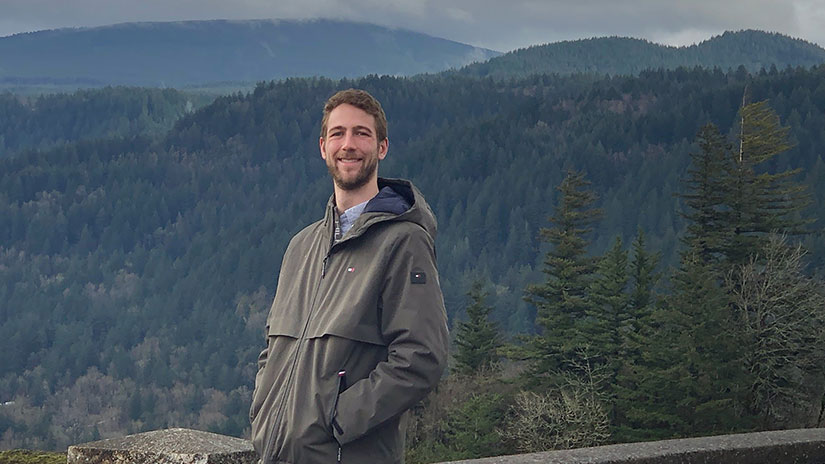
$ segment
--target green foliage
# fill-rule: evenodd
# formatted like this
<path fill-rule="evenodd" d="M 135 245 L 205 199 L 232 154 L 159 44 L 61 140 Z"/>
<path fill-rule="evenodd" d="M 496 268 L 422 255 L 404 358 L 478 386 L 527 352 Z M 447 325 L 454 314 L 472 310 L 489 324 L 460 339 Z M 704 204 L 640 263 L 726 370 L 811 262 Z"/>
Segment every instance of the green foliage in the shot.
<path fill-rule="evenodd" d="M 504 440 L 500 433 L 505 425 L 506 416 L 513 402 L 513 385 L 510 378 L 499 371 L 497 376 L 492 376 L 487 373 L 476 375 L 450 375 L 422 402 L 412 410 L 407 433 L 406 463 L 418 464 L 510 454 L 514 451 Z"/>
<path fill-rule="evenodd" d="M 729 299 L 721 284 L 721 275 L 711 266 L 706 264 L 696 255 L 688 254 L 672 278 L 673 286 L 672 294 L 665 301 L 665 314 L 659 315 L 662 320 L 667 313 L 669 320 L 657 335 L 665 353 L 671 356 L 662 376 L 671 380 L 671 391 L 667 394 L 679 399 L 676 412 L 684 429 L 678 431 L 680 435 L 692 435 L 700 433 L 727 433 L 742 425 L 743 379 L 746 374 L 742 367 L 742 356 L 736 334 L 736 324 L 728 306 Z"/>
<path fill-rule="evenodd" d="M 687 255 L 683 267 L 673 277 L 673 293 L 655 309 L 642 325 L 641 355 L 630 360 L 627 369 L 621 376 L 617 407 L 621 415 L 616 425 L 617 438 L 624 441 L 692 435 L 698 433 L 729 432 L 739 418 L 736 413 L 735 392 L 730 392 L 729 387 L 736 384 L 735 376 L 730 376 L 740 358 L 735 353 L 729 337 L 726 298 L 712 269 L 693 255 Z"/>
<path fill-rule="evenodd" d="M 0 158 L 28 149 L 45 149 L 83 139 L 103 138 L 116 136 L 129 137 L 140 135 L 157 135 L 169 130 L 177 119 L 212 101 L 208 96 L 168 89 L 155 89 L 116 87 L 109 87 L 97 90 L 86 90 L 68 94 L 43 95 L 35 97 L 26 97 L 0 92 Z"/>
<path fill-rule="evenodd" d="M 588 243 L 587 236 L 592 230 L 592 226 L 601 212 L 593 207 L 596 197 L 595 193 L 588 189 L 589 182 L 585 180 L 583 173 L 569 171 L 558 188 L 560 196 L 553 215 L 549 218 L 554 227 L 540 229 L 540 236 L 552 246 L 545 256 L 543 271 L 546 281 L 528 286 L 526 300 L 537 307 L 536 325 L 542 332 L 530 342 L 529 355 L 532 361 L 531 375 L 536 382 L 541 376 L 564 368 L 565 360 L 573 359 L 575 352 L 590 343 L 585 332 L 580 330 L 582 324 L 586 324 L 589 306 L 587 299 L 587 289 L 591 282 L 595 268 L 594 259 L 586 255 Z"/>
<path fill-rule="evenodd" d="M 599 260 L 592 282 L 589 287 L 587 296 L 589 304 L 579 330 L 588 344 L 586 349 L 594 354 L 590 361 L 597 368 L 602 370 L 605 380 L 602 384 L 605 398 L 605 410 L 612 423 L 615 421 L 616 412 L 615 407 L 617 393 L 617 377 L 627 362 L 629 337 L 635 315 L 631 310 L 631 296 L 627 291 L 629 280 L 627 251 L 623 249 L 621 238 L 617 237 L 612 248 Z"/>
<path fill-rule="evenodd" d="M 658 253 L 652 253 L 646 249 L 645 233 L 640 229 L 632 245 L 632 253 L 630 266 L 631 286 L 628 305 L 627 318 L 620 330 L 619 363 L 615 372 L 615 381 L 611 385 L 612 412 L 611 421 L 613 438 L 618 442 L 635 441 L 656 437 L 668 436 L 666 431 L 654 425 L 643 425 L 639 421 L 649 421 L 651 415 L 657 415 L 661 411 L 654 411 L 641 405 L 639 401 L 647 401 L 649 393 L 641 390 L 657 387 L 655 383 L 660 381 L 654 368 L 657 364 L 652 362 L 651 355 L 654 345 L 657 325 L 653 317 L 655 313 L 656 295 L 653 290 L 656 286 L 659 277 L 655 271 L 659 258 Z"/>
<path fill-rule="evenodd" d="M 67 457 L 66 453 L 58 453 L 38 451 L 21 450 L 12 450 L 0 451 L 0 463 L 5 464 L 65 464 Z"/>
<path fill-rule="evenodd" d="M 499 357 L 498 350 L 502 346 L 502 342 L 497 325 L 489 320 L 489 315 L 493 308 L 484 302 L 487 295 L 481 282 L 476 279 L 467 294 L 470 301 L 466 308 L 467 320 L 458 322 L 455 341 L 456 350 L 453 356 L 455 360 L 454 373 L 462 375 L 469 375 L 489 371 L 498 361 Z"/>
<path fill-rule="evenodd" d="M 800 254 L 769 235 L 770 230 L 797 232 L 810 221 L 798 214 L 807 205 L 804 187 L 792 180 L 793 170 L 770 173 L 763 166 L 791 147 L 787 140 L 788 128 L 781 127 L 777 114 L 763 102 L 742 107 L 738 132 L 738 150 L 733 150 L 713 125 L 704 126 L 697 137 L 701 151 L 693 155 L 683 198 L 688 209 L 684 215 L 688 222 L 680 268 L 671 277 L 673 288 L 651 315 L 640 314 L 639 336 L 633 337 L 631 346 L 642 347 L 641 356 L 629 356 L 628 370 L 619 374 L 617 437 L 629 440 L 673 434 L 678 436 L 746 430 L 753 427 L 767 428 L 810 421 L 809 413 L 800 413 L 815 404 L 819 394 L 801 385 L 821 370 L 820 344 L 822 296 L 813 280 L 800 274 Z"/>
<path fill-rule="evenodd" d="M 502 439 L 499 431 L 503 426 L 508 404 L 501 394 L 491 393 L 471 395 L 467 401 L 449 412 L 445 426 L 446 439 L 453 452 L 452 459 L 471 459 L 499 455 L 502 451 Z"/>
<path fill-rule="evenodd" d="M 732 162 L 728 163 L 726 199 L 728 225 L 731 235 L 722 250 L 728 266 L 742 265 L 755 252 L 759 252 L 765 241 L 765 235 L 774 232 L 798 234 L 804 232 L 804 227 L 812 222 L 794 215 L 804 209 L 811 203 L 805 187 L 793 179 L 801 170 L 782 170 L 778 172 L 764 172 L 764 167 L 777 156 L 788 151 L 792 146 L 788 140 L 789 128 L 781 126 L 779 116 L 765 101 L 742 106 L 740 113 L 738 152 L 733 153 Z"/>
<path fill-rule="evenodd" d="M 775 157 L 790 150 L 792 146 L 788 140 L 789 128 L 781 126 L 779 116 L 765 101 L 742 106 L 740 111 L 736 149 L 722 136 L 714 125 L 707 125 L 700 130 L 697 139 L 700 151 L 692 155 L 692 164 L 685 182 L 687 192 L 680 195 L 689 209 L 683 215 L 689 222 L 683 241 L 690 251 L 706 263 L 715 263 L 723 273 L 747 261 L 749 256 L 759 251 L 767 234 L 775 231 L 796 234 L 803 233 L 812 220 L 801 218 L 799 214 L 811 203 L 805 187 L 793 178 L 800 172 L 799 168 L 770 172 L 766 170 Z"/>
<path fill-rule="evenodd" d="M 697 144 L 701 150 L 691 154 L 691 166 L 687 171 L 687 178 L 684 183 L 686 192 L 680 195 L 688 209 L 681 214 L 688 222 L 685 235 L 682 240 L 689 250 L 705 263 L 715 262 L 731 237 L 729 218 L 730 214 L 727 203 L 730 199 L 728 182 L 731 180 L 725 176 L 730 158 L 731 147 L 713 124 L 709 124 L 701 128 L 697 136 Z"/>
<path fill-rule="evenodd" d="M 656 252 L 651 252 L 646 249 L 646 240 L 644 231 L 640 228 L 632 244 L 633 253 L 630 265 L 630 275 L 632 279 L 632 290 L 630 294 L 630 304 L 634 315 L 633 319 L 641 319 L 645 309 L 649 307 L 653 301 L 654 294 L 653 291 L 659 277 L 656 272 L 660 258 L 660 253 Z"/>
<path fill-rule="evenodd" d="M 626 332 L 630 316 L 629 311 L 630 295 L 626 292 L 629 279 L 627 269 L 627 251 L 623 249 L 621 238 L 617 237 L 612 248 L 599 260 L 592 281 L 587 290 L 588 306 L 585 312 L 585 317 L 581 324 L 581 332 L 589 342 L 590 349 L 596 352 L 609 364 L 616 363 L 619 359 L 623 333 Z M 619 366 L 615 366 L 611 371 L 617 370 Z"/>

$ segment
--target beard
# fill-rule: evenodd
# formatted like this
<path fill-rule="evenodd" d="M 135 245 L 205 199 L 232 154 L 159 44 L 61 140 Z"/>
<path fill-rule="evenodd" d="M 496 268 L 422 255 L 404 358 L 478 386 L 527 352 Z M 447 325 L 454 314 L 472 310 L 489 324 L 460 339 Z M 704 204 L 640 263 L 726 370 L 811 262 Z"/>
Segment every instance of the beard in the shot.
<path fill-rule="evenodd" d="M 347 191 L 356 190 L 367 184 L 371 179 L 377 170 L 378 164 L 378 158 L 377 153 L 364 154 L 362 164 L 356 173 L 342 173 L 338 167 L 334 157 L 332 157 L 331 162 L 327 162 L 327 168 L 335 184 L 341 189 Z"/>

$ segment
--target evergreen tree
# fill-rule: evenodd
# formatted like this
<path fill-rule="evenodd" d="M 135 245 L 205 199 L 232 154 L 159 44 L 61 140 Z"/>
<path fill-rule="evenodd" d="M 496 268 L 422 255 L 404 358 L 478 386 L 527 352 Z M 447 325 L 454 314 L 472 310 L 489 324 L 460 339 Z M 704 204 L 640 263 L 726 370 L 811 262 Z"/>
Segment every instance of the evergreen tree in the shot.
<path fill-rule="evenodd" d="M 628 311 L 629 295 L 625 292 L 628 284 L 627 263 L 627 252 L 623 249 L 621 238 L 616 236 L 613 247 L 599 260 L 593 279 L 588 288 L 588 306 L 585 312 L 586 316 L 578 325 L 582 333 L 590 343 L 590 350 L 603 362 L 612 366 L 610 372 L 615 372 L 615 365 L 618 361 L 620 347 L 623 328 L 628 324 L 629 315 Z"/>
<path fill-rule="evenodd" d="M 503 395 L 496 393 L 473 394 L 468 400 L 449 412 L 446 422 L 445 433 L 449 447 L 454 451 L 449 459 L 472 459 L 500 455 L 503 446 L 502 438 L 498 431 L 503 426 L 509 404 Z"/>
<path fill-rule="evenodd" d="M 631 374 L 620 376 L 620 391 L 618 407 L 622 415 L 618 423 L 617 437 L 623 440 L 633 440 L 687 436 L 703 433 L 725 433 L 746 427 L 742 413 L 742 389 L 744 373 L 728 306 L 728 298 L 721 286 L 717 271 L 695 254 L 686 252 L 681 266 L 672 278 L 673 286 L 672 293 L 650 315 L 650 335 L 644 338 L 645 348 L 640 358 L 630 366 Z"/>
<path fill-rule="evenodd" d="M 614 415 L 613 404 L 616 395 L 615 386 L 616 377 L 624 361 L 622 350 L 623 342 L 630 323 L 629 304 L 629 296 L 626 291 L 628 285 L 627 260 L 627 251 L 623 249 L 621 238 L 617 236 L 611 249 L 600 259 L 593 279 L 588 290 L 589 306 L 586 311 L 586 316 L 580 323 L 581 331 L 590 343 L 589 348 L 594 357 L 593 362 L 603 369 L 606 379 L 604 392 L 609 405 L 608 416 L 612 419 Z"/>
<path fill-rule="evenodd" d="M 621 330 L 621 343 L 619 349 L 621 363 L 615 375 L 614 390 L 614 414 L 612 423 L 614 436 L 618 442 L 639 440 L 649 438 L 651 433 L 661 436 L 661 432 L 654 429 L 647 430 L 644 425 L 646 410 L 638 403 L 645 404 L 648 398 L 646 393 L 640 393 L 640 388 L 660 380 L 656 378 L 656 367 L 651 350 L 654 345 L 654 322 L 652 318 L 656 303 L 653 290 L 658 278 L 654 271 L 658 264 L 659 254 L 647 251 L 645 234 L 640 227 L 632 246 L 632 254 L 629 273 L 631 278 L 627 320 Z"/>
<path fill-rule="evenodd" d="M 732 162 L 726 164 L 728 185 L 725 202 L 728 209 L 728 219 L 731 235 L 722 250 L 726 260 L 726 269 L 747 263 L 748 257 L 760 252 L 766 241 L 766 234 L 773 232 L 796 234 L 803 233 L 805 226 L 811 222 L 794 214 L 804 209 L 811 202 L 804 186 L 794 181 L 793 177 L 801 171 L 797 169 L 770 173 L 769 166 L 776 156 L 788 151 L 792 147 L 788 137 L 790 128 L 781 125 L 778 115 L 765 101 L 744 105 L 739 112 L 738 151 L 732 153 Z"/>
<path fill-rule="evenodd" d="M 745 373 L 742 367 L 742 359 L 735 321 L 729 309 L 729 298 L 721 283 L 721 277 L 713 267 L 705 263 L 697 255 L 687 254 L 673 277 L 673 290 L 666 303 L 670 311 L 677 316 L 677 324 L 669 326 L 676 332 L 665 331 L 660 334 L 673 342 L 671 354 L 682 353 L 670 362 L 684 374 L 674 378 L 674 390 L 682 393 L 682 398 L 676 403 L 685 406 L 679 409 L 686 427 L 684 434 L 689 435 L 700 433 L 726 433 L 743 427 L 742 416 L 742 389 Z"/>
<path fill-rule="evenodd" d="M 632 245 L 633 252 L 630 267 L 630 272 L 632 279 L 632 287 L 630 295 L 630 304 L 632 309 L 632 313 L 638 318 L 652 302 L 653 294 L 653 289 L 657 282 L 659 276 L 654 272 L 657 266 L 660 258 L 660 253 L 652 253 L 646 250 L 646 238 L 643 230 L 639 228 L 637 235 Z"/>
<path fill-rule="evenodd" d="M 588 345 L 589 341 L 579 328 L 587 313 L 589 305 L 586 294 L 595 270 L 595 260 L 587 255 L 588 236 L 596 219 L 601 215 L 601 211 L 593 207 L 596 197 L 581 172 L 569 171 L 558 188 L 560 195 L 554 214 L 550 219 L 553 226 L 539 230 L 541 239 L 552 246 L 545 256 L 543 271 L 546 277 L 545 283 L 529 285 L 526 290 L 526 300 L 537 307 L 536 324 L 541 334 L 532 338 L 527 348 L 528 356 L 532 361 L 533 381 L 539 381 L 539 377 L 547 376 L 563 368 L 566 360 L 575 359 L 578 350 Z"/>
<path fill-rule="evenodd" d="M 688 223 L 686 232 L 682 240 L 695 255 L 707 264 L 715 261 L 729 239 L 729 227 L 726 203 L 729 199 L 727 195 L 728 183 L 726 176 L 727 169 L 726 165 L 729 161 L 730 146 L 714 124 L 709 124 L 702 127 L 697 136 L 697 141 L 700 151 L 691 154 L 691 166 L 688 170 L 688 176 L 684 183 L 688 192 L 678 196 L 684 200 L 688 210 L 681 213 Z"/>
<path fill-rule="evenodd" d="M 497 325 L 488 319 L 492 308 L 484 302 L 488 294 L 484 291 L 482 282 L 476 279 L 467 294 L 470 301 L 466 308 L 467 321 L 459 322 L 455 342 L 456 347 L 454 373 L 469 375 L 477 374 L 491 368 L 499 359 L 498 350 L 502 344 Z"/>

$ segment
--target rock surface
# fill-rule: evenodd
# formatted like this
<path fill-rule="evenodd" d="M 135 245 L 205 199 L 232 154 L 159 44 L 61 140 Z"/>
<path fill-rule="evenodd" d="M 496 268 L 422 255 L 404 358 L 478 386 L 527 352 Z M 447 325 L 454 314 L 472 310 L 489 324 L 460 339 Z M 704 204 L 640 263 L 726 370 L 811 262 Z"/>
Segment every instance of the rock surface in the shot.
<path fill-rule="evenodd" d="M 159 464 L 252 464 L 258 461 L 250 441 L 207 432 L 178 428 L 149 432 L 71 446 L 68 450 L 67 464 L 142 464 L 146 463 Z"/>
<path fill-rule="evenodd" d="M 674 464 L 825 464 L 825 428 L 762 432 L 639 443 L 621 444 L 579 449 L 506 456 L 453 462 L 467 464 Z"/>
<path fill-rule="evenodd" d="M 825 464 L 825 428 L 776 431 L 612 445 L 589 448 L 487 458 L 454 462 L 453 464 L 688 464 Z M 237 438 L 187 429 L 170 429 L 144 433 L 72 446 L 68 449 L 68 464 L 253 464 L 258 461 L 250 442 Z"/>

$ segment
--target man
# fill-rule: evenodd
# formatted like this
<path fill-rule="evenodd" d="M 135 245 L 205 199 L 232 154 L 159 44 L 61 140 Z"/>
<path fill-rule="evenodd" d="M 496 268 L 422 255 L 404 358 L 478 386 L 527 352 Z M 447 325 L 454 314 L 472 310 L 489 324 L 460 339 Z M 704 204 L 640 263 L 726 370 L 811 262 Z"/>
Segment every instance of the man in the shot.
<path fill-rule="evenodd" d="M 378 163 L 388 154 L 387 121 L 380 104 L 365 91 L 351 89 L 336 93 L 326 103 L 321 124 L 320 151 L 333 180 L 334 191 L 323 219 L 300 231 L 291 241 L 285 253 L 274 300 L 267 321 L 267 348 L 260 354 L 251 410 L 252 442 L 263 464 L 278 463 L 303 464 L 343 462 L 363 464 L 403 462 L 405 425 L 404 413 L 437 384 L 445 366 L 448 342 L 445 312 L 437 274 L 434 247 L 436 224 L 434 216 L 418 190 L 408 181 L 377 178 Z"/>

